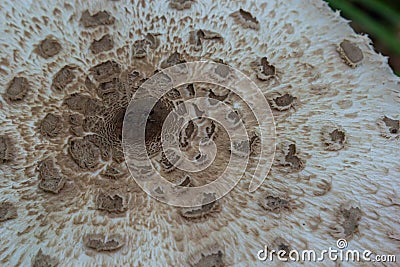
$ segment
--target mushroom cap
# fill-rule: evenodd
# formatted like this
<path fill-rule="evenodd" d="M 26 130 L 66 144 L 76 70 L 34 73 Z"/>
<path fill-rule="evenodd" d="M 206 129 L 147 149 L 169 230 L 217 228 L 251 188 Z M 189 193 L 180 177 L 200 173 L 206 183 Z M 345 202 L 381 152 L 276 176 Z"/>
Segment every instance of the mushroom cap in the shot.
<path fill-rule="evenodd" d="M 28 265 L 38 262 L 71 266 L 115 265 L 148 266 L 206 266 L 210 265 L 247 266 L 266 265 L 257 259 L 257 252 L 266 245 L 273 249 L 321 250 L 336 246 L 337 238 L 348 239 L 349 249 L 369 250 L 374 254 L 394 255 L 399 252 L 400 238 L 399 155 L 400 79 L 394 75 L 384 56 L 376 53 L 368 36 L 356 34 L 338 12 L 333 12 L 322 0 L 218 1 L 183 0 L 163 1 L 39 1 L 4 1 L 0 10 L 1 31 L 0 128 L 0 218 L 1 236 L 0 265 Z M 138 86 L 157 71 L 175 64 L 199 59 L 223 62 L 243 72 L 255 82 L 270 104 L 276 125 L 277 149 L 272 168 L 262 185 L 254 192 L 248 192 L 252 168 L 230 193 L 197 209 L 187 210 L 167 205 L 147 196 L 131 177 L 124 160 L 120 137 L 124 110 Z M 184 175 L 175 177 L 178 184 L 196 186 L 196 180 Z M 54 164 L 44 171 L 39 168 L 46 158 Z M 189 97 L 200 88 L 187 86 L 184 91 Z M 147 148 L 157 154 L 158 142 L 154 141 Z M 212 96 L 224 96 L 224 90 L 214 90 Z M 193 32 L 199 31 L 193 46 Z M 332 262 L 327 261 L 320 264 L 331 266 Z M 209 171 L 203 176 L 212 179 Z"/>

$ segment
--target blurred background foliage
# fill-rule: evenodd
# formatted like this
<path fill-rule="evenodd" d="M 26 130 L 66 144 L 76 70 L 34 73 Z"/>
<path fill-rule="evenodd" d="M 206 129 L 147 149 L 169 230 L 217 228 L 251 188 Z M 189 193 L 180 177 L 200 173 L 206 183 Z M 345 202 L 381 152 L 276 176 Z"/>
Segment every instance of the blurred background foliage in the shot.
<path fill-rule="evenodd" d="M 324 0 L 328 2 L 332 9 L 337 10 L 341 10 L 341 15 L 347 19 L 352 21 L 351 25 L 356 32 L 361 33 L 366 33 L 373 40 L 376 50 L 384 55 L 389 57 L 389 63 L 396 74 L 400 76 L 400 0 Z"/>

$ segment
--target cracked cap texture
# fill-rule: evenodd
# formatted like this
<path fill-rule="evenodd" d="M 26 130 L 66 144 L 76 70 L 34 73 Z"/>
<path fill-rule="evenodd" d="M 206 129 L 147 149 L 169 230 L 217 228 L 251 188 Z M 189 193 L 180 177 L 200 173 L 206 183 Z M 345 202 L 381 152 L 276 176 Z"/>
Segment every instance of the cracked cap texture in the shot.
<path fill-rule="evenodd" d="M 149 1 L 34 1 L 6 1 L 1 6 L 0 111 L 0 224 L 2 235 L 0 242 L 0 265 L 69 266 L 125 266 L 265 266 L 257 258 L 257 252 L 266 245 L 273 249 L 325 249 L 335 246 L 337 238 L 347 238 L 350 249 L 369 250 L 376 254 L 396 254 L 400 246 L 399 148 L 400 80 L 392 72 L 385 57 L 376 53 L 368 36 L 356 35 L 347 22 L 320 0 L 222 1 L 189 0 Z M 140 84 L 161 68 L 188 61 L 201 59 L 222 62 L 243 72 L 255 82 L 270 104 L 276 124 L 277 150 L 272 168 L 262 186 L 253 193 L 247 192 L 250 176 L 246 175 L 230 193 L 221 199 L 191 210 L 181 209 L 160 203 L 146 195 L 131 178 L 124 163 L 121 141 L 122 122 L 127 104 Z M 200 95 L 208 95 L 236 105 L 238 114 L 250 121 L 250 133 L 253 126 L 245 104 L 223 91 L 194 84 L 184 87 L 159 102 L 160 110 L 154 109 L 152 123 L 162 120 L 176 98 L 185 99 Z M 149 134 L 148 149 L 155 154 L 154 163 L 172 180 L 183 186 L 196 186 L 212 180 L 215 169 L 192 177 L 173 169 L 160 152 L 157 126 Z M 202 130 L 220 145 L 222 160 L 230 154 L 223 130 L 208 121 L 199 124 L 203 128 L 189 127 L 182 138 L 184 143 Z M 333 262 L 322 262 L 330 267 Z"/>

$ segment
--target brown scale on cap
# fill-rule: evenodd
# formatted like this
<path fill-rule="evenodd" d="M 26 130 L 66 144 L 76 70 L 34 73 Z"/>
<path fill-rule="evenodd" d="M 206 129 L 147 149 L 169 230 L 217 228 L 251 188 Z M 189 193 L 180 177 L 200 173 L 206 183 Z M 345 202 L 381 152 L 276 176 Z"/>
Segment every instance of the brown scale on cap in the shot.
<path fill-rule="evenodd" d="M 297 97 L 295 97 L 288 93 L 285 93 L 285 94 L 275 97 L 270 100 L 271 107 L 279 111 L 285 111 L 290 109 L 296 106 L 297 102 Z"/>
<path fill-rule="evenodd" d="M 397 134 L 399 132 L 400 124 L 400 120 L 395 120 L 385 116 L 382 120 L 383 120 L 385 124 L 389 129 L 390 133 L 395 134 Z"/>
<path fill-rule="evenodd" d="M 103 234 L 88 234 L 83 237 L 84 241 L 83 241 L 86 247 L 93 249 L 97 251 L 111 251 L 119 249 L 123 246 L 125 245 L 125 243 L 122 236 L 118 234 L 107 235 Z"/>
<path fill-rule="evenodd" d="M 332 151 L 336 151 L 341 149 L 345 146 L 347 139 L 346 133 L 344 129 L 340 126 L 331 123 L 323 127 L 321 134 L 322 136 L 322 141 L 326 147 L 326 150 Z"/>
<path fill-rule="evenodd" d="M 106 161 L 110 159 L 111 156 L 114 157 L 113 152 L 111 141 L 106 138 L 108 137 L 98 134 L 87 134 L 86 133 L 85 138 L 92 143 L 100 150 L 101 158 Z M 100 133 L 103 126 L 99 123 L 94 125 L 93 129 L 98 129 L 99 134 Z M 86 131 L 88 131 L 87 128 Z"/>
<path fill-rule="evenodd" d="M 77 126 L 82 125 L 83 121 L 83 117 L 84 118 L 82 114 L 74 113 L 69 115 L 69 123 L 70 121 L 71 125 L 73 125 Z"/>
<path fill-rule="evenodd" d="M 334 142 L 341 144 L 343 144 L 345 140 L 345 132 L 343 131 L 341 131 L 337 129 L 334 130 L 334 131 L 330 133 L 331 140 Z"/>
<path fill-rule="evenodd" d="M 92 52 L 92 53 L 96 54 L 107 51 L 111 50 L 114 46 L 114 42 L 112 37 L 108 34 L 104 35 L 104 36 L 97 40 L 94 40 L 90 46 L 90 48 L 89 48 Z"/>
<path fill-rule="evenodd" d="M 190 175 L 185 175 L 180 181 L 179 180 L 177 184 L 175 184 L 179 187 L 193 187 L 193 185 Z"/>
<path fill-rule="evenodd" d="M 353 201 L 349 201 L 340 205 L 336 213 L 336 217 L 337 225 L 332 227 L 332 231 L 331 234 L 338 238 L 342 238 L 351 239 L 359 231 L 359 227 L 360 221 L 363 216 L 361 209 L 358 204 L 354 203 Z"/>
<path fill-rule="evenodd" d="M 95 132 L 99 133 L 104 124 L 104 120 L 101 116 L 91 115 L 86 115 L 83 120 L 82 127 L 82 129 L 86 132 Z"/>
<path fill-rule="evenodd" d="M 259 134 L 255 131 L 251 131 L 248 136 L 248 140 L 241 140 L 237 142 L 234 142 L 233 145 L 231 152 L 235 154 L 236 155 L 244 157 L 245 156 L 255 155 L 260 153 L 260 138 Z"/>
<path fill-rule="evenodd" d="M 71 111 L 75 111 L 80 113 L 86 116 L 90 116 L 94 115 L 99 114 L 102 108 L 100 101 L 87 95 L 77 94 L 79 93 L 73 93 L 65 98 L 64 103 Z"/>
<path fill-rule="evenodd" d="M 364 58 L 364 56 L 362 50 L 355 44 L 347 40 L 343 40 L 338 46 L 337 50 L 342 58 L 346 64 L 353 68 L 354 68 L 360 64 Z"/>
<path fill-rule="evenodd" d="M 219 33 L 207 30 L 199 29 L 200 30 L 191 31 L 189 34 L 189 44 L 194 45 L 194 49 L 196 50 L 200 50 L 202 49 L 202 45 L 204 40 L 210 40 L 219 41 L 223 40 L 222 36 Z"/>
<path fill-rule="evenodd" d="M 144 39 L 140 40 L 138 40 L 133 43 L 133 45 L 132 49 L 134 57 L 138 58 L 142 58 L 146 56 L 147 54 L 147 50 L 148 42 Z"/>
<path fill-rule="evenodd" d="M 30 87 L 28 79 L 24 77 L 14 77 L 9 84 L 4 94 L 4 98 L 9 101 L 19 101 L 24 99 L 31 87 Z"/>
<path fill-rule="evenodd" d="M 290 171 L 298 172 L 305 168 L 305 160 L 301 159 L 298 154 L 296 144 L 292 143 L 285 147 L 283 147 L 284 154 L 283 161 L 281 164 L 290 168 Z M 278 161 L 283 159 L 278 157 Z"/>
<path fill-rule="evenodd" d="M 155 33 L 147 33 L 145 37 L 145 39 L 147 42 L 150 48 L 153 49 L 157 48 L 160 44 L 159 39 L 156 37 L 160 35 L 161 34 Z"/>
<path fill-rule="evenodd" d="M 85 28 L 98 27 L 96 26 L 109 25 L 114 24 L 115 20 L 115 19 L 109 12 L 105 11 L 100 11 L 92 15 L 90 13 L 87 9 L 86 11 L 82 13 L 81 20 L 81 22 Z"/>
<path fill-rule="evenodd" d="M 276 237 L 272 242 L 272 249 L 276 249 L 274 250 L 278 251 L 282 250 L 286 252 L 286 256 L 290 254 L 291 248 L 290 243 L 288 241 L 281 237 Z"/>
<path fill-rule="evenodd" d="M 54 75 L 52 85 L 51 87 L 57 90 L 61 90 L 65 89 L 65 87 L 73 81 L 75 77 L 74 69 L 75 68 L 69 65 L 66 65 Z"/>
<path fill-rule="evenodd" d="M 344 230 L 344 234 L 348 237 L 354 234 L 357 230 L 359 222 L 361 218 L 361 210 L 358 208 L 351 208 L 347 210 L 342 210 L 342 212 L 344 220 L 342 224 L 342 226 Z"/>
<path fill-rule="evenodd" d="M 120 68 L 121 68 L 119 64 L 114 61 L 109 60 L 109 61 L 104 62 L 97 65 L 91 68 L 90 71 L 94 78 L 97 82 L 105 82 L 109 81 L 113 78 L 117 77 L 120 73 L 121 72 Z"/>
<path fill-rule="evenodd" d="M 377 123 L 380 129 L 381 133 L 382 136 L 387 138 L 390 139 L 396 138 L 396 139 L 400 138 L 400 120 L 393 119 L 392 117 L 387 116 L 383 116 L 383 117 L 379 119 Z"/>
<path fill-rule="evenodd" d="M 89 138 L 83 137 L 85 138 L 74 138 L 69 141 L 69 152 L 72 158 L 76 163 L 80 167 L 84 169 L 92 169 L 96 168 L 99 163 L 100 153 L 100 149 L 87 139 Z"/>
<path fill-rule="evenodd" d="M 250 144 L 248 140 L 244 140 L 240 141 L 234 142 L 231 150 L 232 153 L 238 156 L 246 157 L 247 156 L 250 154 Z"/>
<path fill-rule="evenodd" d="M 167 68 L 181 63 L 185 63 L 186 61 L 181 54 L 177 52 L 173 52 L 168 58 L 161 62 L 160 68 Z"/>
<path fill-rule="evenodd" d="M 1 135 L 0 136 L 0 162 L 5 163 L 11 161 L 14 157 L 12 140 L 11 139 L 9 136 Z"/>
<path fill-rule="evenodd" d="M 180 98 L 181 100 L 181 95 L 179 91 L 180 90 L 178 90 L 174 88 L 170 90 L 166 93 L 166 98 L 168 98 L 168 100 L 175 101 L 179 100 Z"/>
<path fill-rule="evenodd" d="M 260 189 L 263 191 L 257 197 L 258 210 L 261 211 L 260 215 L 270 217 L 274 219 L 279 219 L 283 216 L 288 216 L 293 213 L 298 209 L 304 209 L 304 204 L 299 197 L 303 195 L 296 192 L 286 188 L 280 189 Z M 279 190 L 289 190 L 287 191 L 277 191 Z"/>
<path fill-rule="evenodd" d="M 209 94 L 208 96 L 213 99 L 220 101 L 224 101 L 229 96 L 229 92 L 225 95 L 219 96 L 221 95 L 217 95 L 216 96 L 215 91 L 211 90 L 209 90 Z"/>
<path fill-rule="evenodd" d="M 257 67 L 257 75 L 258 79 L 265 81 L 270 79 L 276 76 L 276 67 L 269 63 L 268 59 L 266 57 L 262 57 L 259 61 L 260 62 L 255 62 L 255 63 Z"/>
<path fill-rule="evenodd" d="M 13 203 L 5 201 L 1 201 L 3 202 L 0 202 L 0 222 L 6 221 L 8 220 L 15 219 L 18 215 L 16 206 Z"/>
<path fill-rule="evenodd" d="M 211 244 L 207 244 L 203 247 L 200 246 L 189 256 L 187 264 L 188 266 L 199 267 L 215 266 L 216 267 L 227 266 L 227 260 L 224 249 L 221 245 L 215 242 Z"/>
<path fill-rule="evenodd" d="M 179 10 L 190 9 L 192 5 L 193 4 L 197 2 L 194 0 L 170 0 L 169 2 L 169 6 L 172 8 Z"/>
<path fill-rule="evenodd" d="M 144 58 L 148 53 L 150 49 L 154 49 L 158 47 L 159 45 L 159 41 L 157 37 L 158 34 L 156 34 L 148 33 L 145 37 L 144 39 L 141 39 L 134 42 L 132 48 L 133 56 L 137 58 Z"/>
<path fill-rule="evenodd" d="M 242 27 L 247 28 L 258 30 L 259 28 L 259 23 L 257 19 L 249 12 L 245 10 L 241 9 L 238 10 L 230 15 L 234 18 L 235 22 L 242 25 Z"/>
<path fill-rule="evenodd" d="M 108 94 L 117 93 L 120 89 L 121 83 L 119 79 L 118 78 L 114 78 L 110 81 L 106 82 L 100 84 L 97 88 L 96 92 L 98 96 L 104 100 L 104 98 L 106 98 Z"/>
<path fill-rule="evenodd" d="M 53 57 L 58 54 L 59 54 L 62 49 L 62 47 L 59 41 L 55 38 L 51 36 L 50 36 L 48 37 L 47 37 L 39 43 L 36 49 L 36 52 L 42 57 L 46 59 Z"/>
<path fill-rule="evenodd" d="M 181 208 L 179 212 L 181 216 L 185 218 L 186 220 L 198 222 L 204 221 L 208 217 L 210 216 L 221 211 L 221 207 L 218 201 L 216 200 L 215 199 L 215 195 L 211 193 L 209 193 L 204 195 L 203 202 L 208 204 L 205 204 L 199 207 L 187 208 Z M 213 200 L 214 198 L 214 201 L 210 201 Z M 209 203 L 206 202 L 211 202 Z"/>
<path fill-rule="evenodd" d="M 215 70 L 215 74 L 223 78 L 227 78 L 231 72 L 230 68 L 228 67 L 226 67 L 222 65 L 218 65 L 216 69 Z"/>
<path fill-rule="evenodd" d="M 260 203 L 261 206 L 265 209 L 269 211 L 276 212 L 280 212 L 283 210 L 289 210 L 289 202 L 288 200 L 277 197 L 271 196 L 265 196 L 261 202 Z"/>
<path fill-rule="evenodd" d="M 37 169 L 39 173 L 39 188 L 47 192 L 50 192 L 55 194 L 59 193 L 62 188 L 64 187 L 65 183 L 66 182 L 64 177 L 56 166 L 54 162 L 54 159 L 49 157 L 39 163 Z"/>
<path fill-rule="evenodd" d="M 193 97 L 195 94 L 194 85 L 192 84 L 188 84 L 186 87 L 186 91 L 188 96 L 191 97 Z"/>
<path fill-rule="evenodd" d="M 43 119 L 40 123 L 40 133 L 44 136 L 51 137 L 49 138 L 56 137 L 62 130 L 64 125 L 63 124 L 62 116 L 53 114 L 54 113 L 48 113 Z"/>
<path fill-rule="evenodd" d="M 104 210 L 110 213 L 117 213 L 122 212 L 126 209 L 124 197 L 123 197 L 118 194 L 111 194 L 101 191 L 100 191 L 96 198 L 96 208 L 99 210 Z"/>
<path fill-rule="evenodd" d="M 231 123 L 233 127 L 237 127 L 236 126 L 241 124 L 242 123 L 242 119 L 240 114 L 238 110 L 234 110 L 225 115 L 227 119 L 230 123 Z"/>
<path fill-rule="evenodd" d="M 220 250 L 217 251 L 217 252 L 205 255 L 203 253 L 201 259 L 196 263 L 190 266 L 197 267 L 218 266 L 224 266 L 224 255 L 222 251 Z"/>
<path fill-rule="evenodd" d="M 35 256 L 32 260 L 32 267 L 54 267 L 58 265 L 58 260 L 55 258 L 50 256 L 43 253 L 42 249 L 39 249 L 39 250 Z"/>

